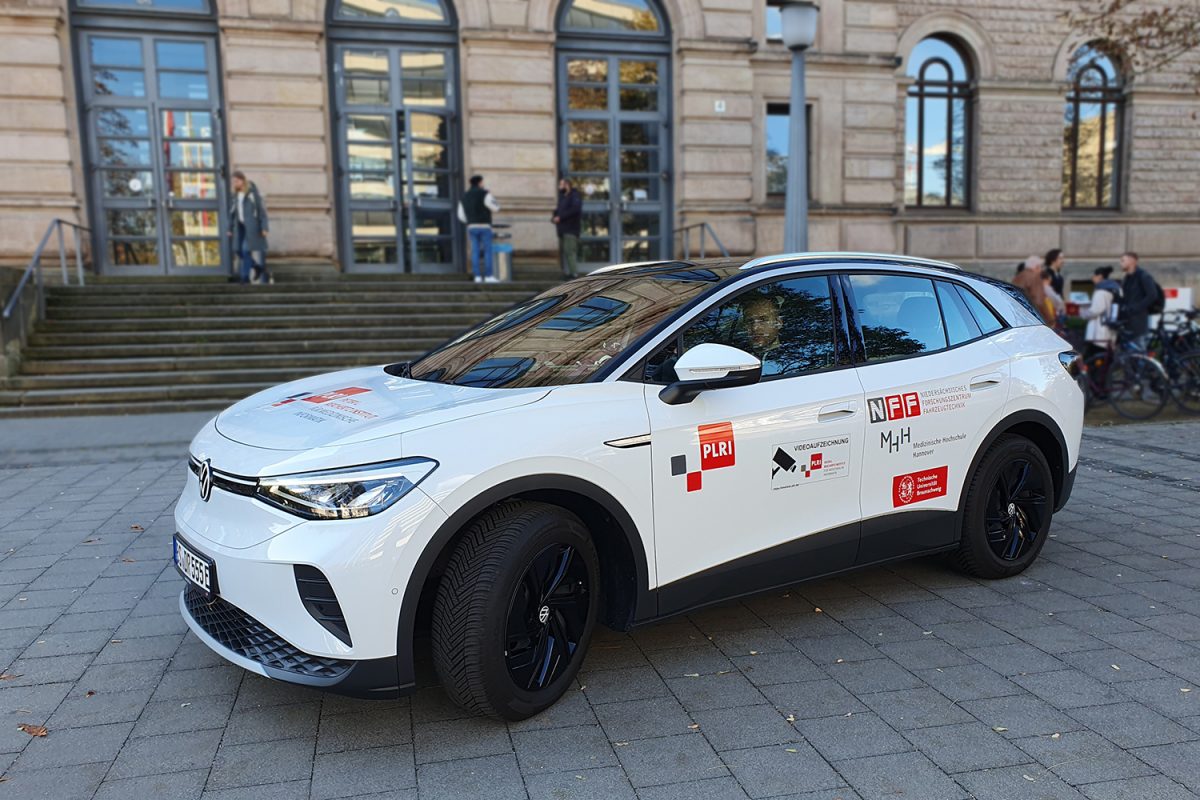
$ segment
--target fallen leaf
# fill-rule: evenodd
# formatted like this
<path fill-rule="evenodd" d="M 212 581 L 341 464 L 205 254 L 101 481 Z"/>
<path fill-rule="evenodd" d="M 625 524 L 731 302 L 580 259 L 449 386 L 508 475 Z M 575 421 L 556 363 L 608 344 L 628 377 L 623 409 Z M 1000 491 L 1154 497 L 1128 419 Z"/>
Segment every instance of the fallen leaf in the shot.
<path fill-rule="evenodd" d="M 750 656 L 754 656 L 758 655 L 758 651 L 754 650 L 749 651 Z"/>
<path fill-rule="evenodd" d="M 1186 693 L 1190 693 L 1193 689 L 1186 687 L 1184 687 L 1180 689 L 1181 692 Z"/>
<path fill-rule="evenodd" d="M 844 663 L 844 659 L 840 658 L 839 658 L 834 662 L 839 664 L 841 663 Z"/>
<path fill-rule="evenodd" d="M 790 723 L 794 723 L 796 721 L 796 717 L 792 714 L 788 714 L 786 718 L 786 721 Z"/>
<path fill-rule="evenodd" d="M 144 527 L 138 524 L 133 524 L 129 527 L 131 531 L 145 531 Z"/>
<path fill-rule="evenodd" d="M 187 707 L 191 705 L 191 703 L 189 702 L 183 702 L 182 704 L 181 702 L 181 707 Z"/>
<path fill-rule="evenodd" d="M 1051 735 L 1052 740 L 1053 739 L 1059 739 L 1061 735 L 1060 733 L 1055 733 Z"/>
<path fill-rule="evenodd" d="M 0 680 L 12 680 L 23 676 L 20 674 L 14 674 L 6 671 L 0 674 Z"/>
<path fill-rule="evenodd" d="M 932 633 L 932 631 L 923 631 L 923 635 L 931 635 Z"/>
<path fill-rule="evenodd" d="M 698 730 L 700 726 L 694 723 L 688 726 L 688 728 L 692 730 Z"/>
<path fill-rule="evenodd" d="M 19 597 L 18 600 L 20 602 L 26 602 L 28 598 L 24 597 Z"/>
<path fill-rule="evenodd" d="M 89 538 L 82 541 L 82 544 L 86 544 L 95 543 L 99 541 L 99 539 L 97 538 Z"/>
<path fill-rule="evenodd" d="M 1027 774 L 1023 774 L 1023 778 L 1028 781 L 1032 782 L 1036 782 L 1035 778 Z"/>
<path fill-rule="evenodd" d="M 1005 732 L 1009 730 L 1005 727 L 1001 726 L 995 726 L 994 728 L 993 726 L 993 731 L 998 732 Z"/>
<path fill-rule="evenodd" d="M 815 607 L 814 610 L 815 613 L 823 613 L 821 608 L 819 607 Z"/>
<path fill-rule="evenodd" d="M 113 639 L 109 641 L 111 642 L 109 643 L 118 644 L 123 643 L 123 640 L 119 639 Z"/>
<path fill-rule="evenodd" d="M 96 692 L 93 690 L 87 690 L 84 696 L 89 698 L 95 696 Z"/>
<path fill-rule="evenodd" d="M 785 748 L 786 752 L 792 753 L 796 753 L 799 751 L 795 748 Z"/>
<path fill-rule="evenodd" d="M 137 563 L 134 559 L 126 557 L 123 557 L 120 559 L 122 563 Z"/>
<path fill-rule="evenodd" d="M 699 673 L 686 673 L 683 677 L 697 678 L 699 677 Z"/>
<path fill-rule="evenodd" d="M 1110 665 L 1113 670 L 1120 671 L 1121 668 L 1117 665 L 1116 664 L 1112 664 Z"/>
<path fill-rule="evenodd" d="M 628 746 L 630 742 L 624 741 L 613 742 L 614 745 L 619 747 Z"/>
<path fill-rule="evenodd" d="M 25 723 L 19 723 L 17 727 L 22 731 L 33 737 L 46 737 L 48 733 L 46 726 L 37 725 L 33 725 Z"/>

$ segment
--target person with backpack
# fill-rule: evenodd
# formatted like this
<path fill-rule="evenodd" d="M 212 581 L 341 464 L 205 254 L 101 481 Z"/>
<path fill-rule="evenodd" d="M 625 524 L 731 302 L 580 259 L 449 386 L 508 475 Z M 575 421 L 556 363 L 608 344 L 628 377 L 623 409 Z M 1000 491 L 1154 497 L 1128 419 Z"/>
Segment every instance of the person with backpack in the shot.
<path fill-rule="evenodd" d="M 1081 310 L 1080 317 L 1087 321 L 1085 333 L 1086 350 L 1084 359 L 1090 359 L 1098 353 L 1109 349 L 1116 342 L 1116 331 L 1109 323 L 1115 322 L 1114 312 L 1119 309 L 1122 296 L 1121 284 L 1111 278 L 1113 266 L 1104 266 L 1095 269 L 1092 278 L 1094 289 L 1089 307 Z"/>
<path fill-rule="evenodd" d="M 1165 297 L 1161 288 L 1150 274 L 1139 267 L 1137 252 L 1128 251 L 1121 256 L 1120 263 L 1124 276 L 1122 284 L 1122 300 L 1120 306 L 1120 318 L 1127 328 L 1132 339 L 1141 350 L 1145 350 L 1149 336 L 1149 315 L 1162 312 Z"/>

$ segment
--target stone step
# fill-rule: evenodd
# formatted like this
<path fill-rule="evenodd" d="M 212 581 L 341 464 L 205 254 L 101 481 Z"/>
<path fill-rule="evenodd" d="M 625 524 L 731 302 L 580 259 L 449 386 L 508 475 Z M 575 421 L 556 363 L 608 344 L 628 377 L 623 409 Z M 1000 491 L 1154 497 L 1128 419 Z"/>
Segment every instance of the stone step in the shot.
<path fill-rule="evenodd" d="M 23 358 L 33 361 L 58 360 L 141 358 L 156 358 L 171 359 L 181 357 L 265 355 L 279 354 L 352 352 L 354 343 L 339 339 L 324 341 L 279 341 L 261 342 L 249 341 L 210 343 L 205 342 L 166 344 L 116 344 L 73 346 L 42 346 L 30 347 L 23 351 Z M 412 339 L 378 339 L 370 341 L 370 349 L 379 352 L 424 352 L 442 342 L 438 339 L 426 347 L 414 346 Z"/>
<path fill-rule="evenodd" d="M 207 400 L 227 405 L 275 384 L 271 381 L 258 381 L 178 385 L 165 384 L 131 387 L 112 387 L 43 389 L 15 391 L 11 390 L 0 390 L 0 405 L 14 406 L 67 405 L 98 403 L 137 403 L 174 400 Z"/>
<path fill-rule="evenodd" d="M 560 283 L 561 279 L 550 276 L 496 283 L 476 283 L 467 278 L 449 278 L 442 276 L 391 278 L 380 276 L 344 276 L 334 279 L 244 286 L 223 281 L 214 281 L 201 278 L 164 278 L 155 280 L 112 278 L 98 280 L 90 279 L 84 286 L 72 285 L 47 286 L 48 295 L 86 295 L 127 294 L 141 292 L 149 294 L 170 294 L 184 291 L 202 294 L 229 295 L 265 293 L 298 294 L 332 291 L 387 291 L 461 290 L 472 291 L 509 290 L 538 291 Z"/>
<path fill-rule="evenodd" d="M 311 306 L 311 315 L 334 316 L 355 319 L 371 315 L 401 318 L 407 314 L 435 311 L 442 313 L 473 313 L 482 316 L 490 316 L 510 308 L 512 304 L 503 301 L 495 302 L 478 301 L 467 303 L 439 303 L 429 304 L 418 302 L 364 303 L 353 306 L 326 304 Z M 182 305 L 170 307 L 144 306 L 105 306 L 99 307 L 55 309 L 54 319 L 88 319 L 99 320 L 161 317 L 165 315 L 173 317 L 212 317 L 214 308 L 203 306 Z M 244 316 L 283 316 L 296 314 L 298 307 L 291 305 L 247 305 L 239 308 L 236 313 L 227 313 L 221 316 L 231 320 L 240 319 Z"/>
<path fill-rule="evenodd" d="M 373 317 L 348 320 L 343 317 L 265 318 L 252 320 L 224 318 L 154 318 L 131 320 L 75 320 L 46 323 L 30 338 L 31 344 L 79 344 L 154 341 L 235 341 L 247 338 L 272 339 L 306 339 L 396 337 L 411 336 L 448 338 L 481 321 L 486 316 L 466 314 L 462 315 L 428 315 L 428 319 Z M 348 324 L 353 321 L 362 322 L 359 326 Z"/>
<path fill-rule="evenodd" d="M 173 292 L 71 294 L 50 293 L 47 297 L 47 308 L 68 309 L 152 304 L 166 306 L 186 305 L 193 306 L 224 306 L 231 309 L 257 305 L 303 305 L 319 303 L 349 305 L 375 302 L 411 303 L 415 302 L 440 303 L 504 302 L 512 304 L 531 296 L 532 292 L 526 289 L 462 290 L 437 289 L 429 291 L 390 287 L 376 290 L 325 290 L 309 292 L 277 292 L 273 291 L 234 293 Z"/>
<path fill-rule="evenodd" d="M 333 371 L 347 367 L 391 363 L 412 359 L 421 355 L 420 351 L 370 350 L 359 351 L 349 350 L 327 353 L 295 353 L 260 355 L 183 356 L 172 358 L 149 357 L 27 360 L 21 364 L 21 376 L 63 375 L 68 376 L 101 373 L 154 373 L 164 376 L 187 371 L 246 370 L 279 368 L 300 368 L 318 371 Z"/>
<path fill-rule="evenodd" d="M 139 372 L 116 371 L 67 374 L 22 375 L 0 380 L 0 391 L 59 390 L 84 391 L 97 388 L 140 387 L 162 386 L 168 380 L 172 386 L 242 384 L 250 384 L 266 381 L 269 386 L 354 366 L 365 366 L 381 363 L 377 360 L 372 362 L 344 363 L 326 368 L 318 366 L 306 367 L 267 367 L 259 366 L 248 369 L 211 369 Z M 384 358 L 385 362 L 395 360 Z"/>
<path fill-rule="evenodd" d="M 17 405 L 8 406 L 0 404 L 0 419 L 65 417 L 72 416 L 120 416 L 145 413 L 198 412 L 203 411 L 217 412 L 227 407 L 231 403 L 221 400 L 201 399 L 203 400 L 175 400 L 145 401 L 136 403 L 120 402 L 109 403 L 105 402 L 79 404 L 69 403 L 51 403 L 21 406 Z M 181 448 L 181 458 L 185 455 Z"/>

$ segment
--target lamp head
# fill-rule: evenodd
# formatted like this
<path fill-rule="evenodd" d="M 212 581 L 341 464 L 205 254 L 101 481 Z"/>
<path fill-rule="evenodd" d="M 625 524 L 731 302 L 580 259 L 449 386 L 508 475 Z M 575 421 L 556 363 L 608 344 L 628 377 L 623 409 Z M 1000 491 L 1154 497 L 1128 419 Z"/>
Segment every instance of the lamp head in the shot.
<path fill-rule="evenodd" d="M 785 45 L 794 52 L 809 49 L 815 41 L 819 8 L 817 3 L 810 0 L 775 0 L 781 9 L 782 27 L 782 38 Z"/>

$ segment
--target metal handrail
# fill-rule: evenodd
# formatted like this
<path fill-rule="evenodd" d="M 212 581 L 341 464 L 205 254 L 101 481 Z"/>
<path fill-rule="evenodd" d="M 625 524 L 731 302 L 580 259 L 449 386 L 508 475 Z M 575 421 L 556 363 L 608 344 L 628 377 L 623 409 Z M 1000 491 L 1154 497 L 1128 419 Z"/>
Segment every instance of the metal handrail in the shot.
<path fill-rule="evenodd" d="M 8 299 L 0 316 L 4 319 L 10 319 L 19 304 L 23 291 L 31 277 L 35 278 L 39 319 L 44 317 L 45 309 L 44 283 L 40 266 L 41 257 L 52 233 L 57 232 L 59 259 L 63 284 L 71 285 L 67 264 L 67 259 L 63 231 L 63 225 L 70 226 L 73 230 L 76 267 L 76 274 L 80 286 L 85 284 L 82 251 L 82 231 L 91 231 L 88 227 L 57 217 L 51 222 L 34 252 L 28 265 Z"/>
<path fill-rule="evenodd" d="M 729 258 L 730 254 L 721 241 L 712 227 L 708 222 L 699 222 L 677 228 L 675 234 L 681 236 L 683 256 L 684 260 L 691 259 L 691 231 L 699 228 L 699 258 L 705 258 L 707 248 L 706 237 L 711 237 L 722 256 Z"/>

